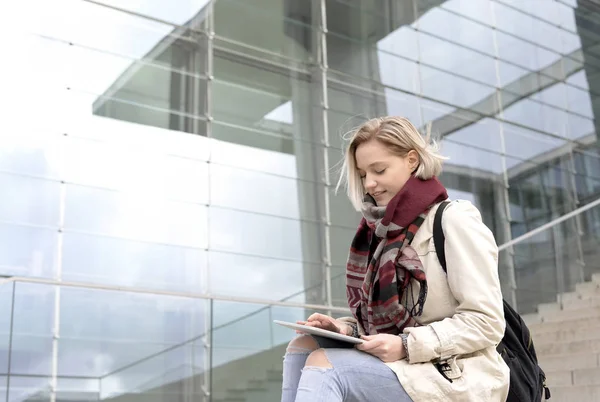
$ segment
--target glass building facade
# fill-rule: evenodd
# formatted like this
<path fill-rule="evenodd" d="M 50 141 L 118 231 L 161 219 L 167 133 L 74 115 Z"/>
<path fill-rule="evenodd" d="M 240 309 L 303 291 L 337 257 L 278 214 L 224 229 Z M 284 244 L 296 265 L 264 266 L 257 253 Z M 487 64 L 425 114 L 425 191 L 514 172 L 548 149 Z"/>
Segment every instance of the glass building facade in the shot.
<path fill-rule="evenodd" d="M 366 119 L 381 115 L 402 115 L 440 139 L 443 153 L 449 157 L 441 178 L 453 198 L 468 199 L 478 206 L 501 247 L 500 274 L 505 297 L 524 313 L 534 312 L 539 303 L 549 302 L 599 271 L 600 208 L 591 208 L 514 245 L 508 242 L 594 202 L 600 194 L 600 157 L 595 116 L 600 110 L 600 7 L 592 0 L 52 0 L 25 0 L 0 5 L 0 41 L 7 56 L 0 79 L 4 105 L 0 141 L 0 267 L 0 297 L 0 401 L 278 401 L 281 357 L 293 331 L 271 325 L 273 319 L 293 321 L 316 311 L 344 315 L 346 304 L 344 271 L 348 247 L 359 217 L 343 194 L 335 192 L 345 134 Z"/>

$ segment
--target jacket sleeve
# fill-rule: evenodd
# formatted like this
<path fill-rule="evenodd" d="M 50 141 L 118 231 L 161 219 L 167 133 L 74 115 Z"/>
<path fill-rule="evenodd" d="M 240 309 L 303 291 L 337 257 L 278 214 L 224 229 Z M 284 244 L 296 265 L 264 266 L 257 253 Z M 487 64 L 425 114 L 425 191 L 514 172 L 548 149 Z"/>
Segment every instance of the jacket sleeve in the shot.
<path fill-rule="evenodd" d="M 479 211 L 469 201 L 459 201 L 451 204 L 443 214 L 442 225 L 446 240 L 445 246 L 448 284 L 451 292 L 458 303 L 454 316 L 421 327 L 407 328 L 404 332 L 408 334 L 407 340 L 409 363 L 420 363 L 439 359 L 444 360 L 457 355 L 469 354 L 498 344 L 504 335 L 505 325 L 502 296 L 498 274 L 498 248 L 492 233 L 482 221 Z"/>

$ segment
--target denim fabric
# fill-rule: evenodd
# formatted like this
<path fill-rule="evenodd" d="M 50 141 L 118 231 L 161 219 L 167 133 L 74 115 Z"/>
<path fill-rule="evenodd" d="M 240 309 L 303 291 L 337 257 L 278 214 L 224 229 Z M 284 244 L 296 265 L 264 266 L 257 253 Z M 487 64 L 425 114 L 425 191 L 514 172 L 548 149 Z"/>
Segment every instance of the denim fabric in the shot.
<path fill-rule="evenodd" d="M 303 367 L 309 354 L 304 350 L 295 350 L 287 352 L 284 361 L 284 366 L 282 402 L 413 402 L 400 384 L 395 373 L 379 359 L 373 356 L 355 349 L 349 344 L 332 340 L 328 338 L 314 337 L 318 344 L 324 348 L 327 357 L 333 368 L 309 367 Z"/>

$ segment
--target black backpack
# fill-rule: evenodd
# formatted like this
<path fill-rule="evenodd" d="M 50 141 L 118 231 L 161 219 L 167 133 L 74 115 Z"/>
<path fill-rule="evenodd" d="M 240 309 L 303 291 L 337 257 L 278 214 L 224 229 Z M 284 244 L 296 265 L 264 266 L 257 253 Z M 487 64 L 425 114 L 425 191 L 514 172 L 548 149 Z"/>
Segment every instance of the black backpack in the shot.
<path fill-rule="evenodd" d="M 503 299 L 504 312 L 506 323 L 504 337 L 497 347 L 497 351 L 503 358 L 510 369 L 510 384 L 507 402 L 542 402 L 542 391 L 546 399 L 550 399 L 550 391 L 545 383 L 545 374 L 538 364 L 537 357 L 529 330 L 518 313 Z M 442 214 L 450 202 L 446 201 L 439 206 L 434 219 L 433 236 L 436 251 L 440 264 L 447 274 L 445 255 L 445 237 L 442 226 Z"/>

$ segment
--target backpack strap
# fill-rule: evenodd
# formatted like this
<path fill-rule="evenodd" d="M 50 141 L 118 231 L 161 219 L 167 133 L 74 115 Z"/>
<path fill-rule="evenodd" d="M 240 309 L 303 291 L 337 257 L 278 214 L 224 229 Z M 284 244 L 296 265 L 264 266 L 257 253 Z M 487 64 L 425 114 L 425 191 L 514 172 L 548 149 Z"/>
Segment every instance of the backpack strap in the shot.
<path fill-rule="evenodd" d="M 445 254 L 445 236 L 443 230 L 442 223 L 442 219 L 443 213 L 446 208 L 450 203 L 450 201 L 444 201 L 439 205 L 434 219 L 433 228 L 433 234 L 434 244 L 436 251 L 437 256 L 440 263 L 445 273 L 447 273 L 447 270 Z"/>

